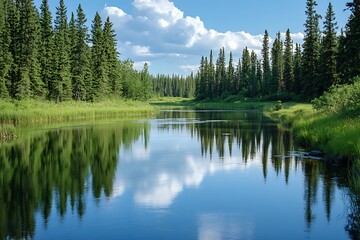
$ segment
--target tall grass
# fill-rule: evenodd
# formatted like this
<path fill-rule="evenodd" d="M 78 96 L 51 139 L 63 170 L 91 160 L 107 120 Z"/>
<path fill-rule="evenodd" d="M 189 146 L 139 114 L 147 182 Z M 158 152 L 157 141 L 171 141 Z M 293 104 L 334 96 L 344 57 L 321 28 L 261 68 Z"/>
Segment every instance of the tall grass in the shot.
<path fill-rule="evenodd" d="M 272 112 L 269 114 L 272 118 L 277 119 L 291 126 L 295 134 L 295 140 L 304 147 L 310 149 L 317 149 L 321 150 L 327 154 L 339 157 L 345 157 L 349 159 L 360 159 L 360 117 L 355 115 L 350 115 L 343 113 L 329 113 L 314 110 L 310 104 L 300 104 L 291 107 Z"/>

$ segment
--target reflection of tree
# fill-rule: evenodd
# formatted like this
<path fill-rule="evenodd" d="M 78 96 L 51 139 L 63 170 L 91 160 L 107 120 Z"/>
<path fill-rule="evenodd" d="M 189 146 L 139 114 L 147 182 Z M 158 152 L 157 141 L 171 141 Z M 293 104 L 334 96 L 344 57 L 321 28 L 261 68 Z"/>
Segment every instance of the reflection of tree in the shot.
<path fill-rule="evenodd" d="M 255 155 L 259 153 L 264 179 L 266 180 L 270 166 L 277 175 L 284 174 L 285 178 L 285 183 L 288 184 L 292 167 L 295 171 L 301 169 L 304 174 L 304 186 L 305 220 L 309 229 L 316 217 L 313 208 L 318 199 L 319 186 L 322 186 L 323 195 L 323 199 L 325 206 L 325 212 L 329 223 L 331 219 L 331 210 L 335 193 L 335 185 L 346 186 L 342 181 L 344 174 L 340 169 L 333 165 L 313 160 L 298 158 L 300 157 L 289 156 L 289 151 L 294 150 L 294 144 L 291 132 L 273 123 L 261 113 L 253 112 L 238 112 L 234 111 L 226 112 L 205 112 L 197 111 L 173 112 L 169 111 L 164 113 L 163 117 L 169 119 L 188 119 L 187 122 L 181 121 L 175 122 L 171 120 L 166 124 L 160 125 L 159 128 L 165 130 L 182 130 L 186 129 L 191 131 L 193 137 L 197 137 L 201 145 L 201 153 L 205 156 L 210 153 L 210 159 L 212 159 L 215 149 L 219 158 L 224 159 L 225 154 L 232 155 L 236 146 L 241 152 L 241 159 L 245 164 L 255 159 Z M 359 196 L 356 200 L 353 200 L 354 206 L 352 210 L 353 214 L 349 215 L 349 229 L 355 230 L 354 226 L 359 227 L 360 218 L 359 201 Z"/>
<path fill-rule="evenodd" d="M 3 146 L 0 150 L 0 186 L 0 214 L 0 238 L 33 238 L 35 227 L 35 213 L 41 211 L 46 225 L 52 209 L 52 203 L 55 202 L 57 209 L 61 216 L 65 215 L 68 204 L 81 217 L 85 212 L 86 207 L 84 194 L 88 191 L 88 178 L 92 176 L 92 186 L 93 196 L 98 199 L 104 191 L 105 196 L 111 196 L 117 161 L 117 156 L 120 145 L 126 148 L 131 147 L 132 143 L 143 136 L 147 143 L 149 127 L 147 124 L 122 124 L 108 127 L 100 126 L 69 129 L 60 129 L 49 131 L 44 134 L 30 135 L 11 145 Z"/>

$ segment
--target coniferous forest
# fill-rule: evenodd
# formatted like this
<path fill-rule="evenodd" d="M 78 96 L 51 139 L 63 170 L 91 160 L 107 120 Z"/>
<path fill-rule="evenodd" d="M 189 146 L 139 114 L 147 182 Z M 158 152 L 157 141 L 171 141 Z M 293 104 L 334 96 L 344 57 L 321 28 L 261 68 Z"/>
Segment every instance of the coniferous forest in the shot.
<path fill-rule="evenodd" d="M 310 100 L 320 96 L 334 85 L 352 83 L 353 78 L 360 75 L 360 1 L 354 0 L 346 5 L 347 10 L 352 12 L 345 27 L 340 29 L 337 25 L 336 18 L 332 4 L 329 3 L 326 14 L 323 18 L 316 10 L 317 4 L 315 0 L 306 0 L 306 11 L 305 34 L 303 44 L 294 43 L 291 37 L 290 29 L 286 30 L 284 41 L 279 31 L 271 45 L 268 30 L 264 31 L 261 57 L 247 47 L 243 50 L 241 58 L 237 61 L 233 59 L 232 52 L 230 52 L 228 60 L 226 58 L 225 49 L 221 48 L 216 57 L 212 49 L 209 56 L 201 58 L 199 70 L 195 77 L 195 97 L 199 100 L 258 98 L 265 100 Z M 170 91 L 164 89 L 164 96 L 173 96 Z M 170 85 L 177 85 L 169 81 L 163 89 Z M 323 21 L 323 26 L 320 30 L 320 21 Z M 156 87 L 154 90 L 159 93 Z"/>
<path fill-rule="evenodd" d="M 57 102 L 69 100 L 96 101 L 110 96 L 130 98 L 137 100 L 145 100 L 151 96 L 152 88 L 151 78 L 146 63 L 142 71 L 134 71 L 133 64 L 130 60 L 120 61 L 116 45 L 116 37 L 113 25 L 109 18 L 103 21 L 97 12 L 93 19 L 88 30 L 87 18 L 80 4 L 75 13 L 68 14 L 64 0 L 60 0 L 54 15 L 49 10 L 48 0 L 43 0 L 40 9 L 36 8 L 32 0 L 0 0 L 0 98 L 9 98 L 19 100 L 32 98 L 53 100 Z"/>

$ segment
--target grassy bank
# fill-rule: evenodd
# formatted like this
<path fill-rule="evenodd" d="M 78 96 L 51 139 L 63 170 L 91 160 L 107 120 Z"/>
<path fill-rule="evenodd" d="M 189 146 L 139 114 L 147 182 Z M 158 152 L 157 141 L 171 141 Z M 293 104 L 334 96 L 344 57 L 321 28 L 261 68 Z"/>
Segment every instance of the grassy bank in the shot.
<path fill-rule="evenodd" d="M 0 141 L 8 141 L 17 137 L 17 129 L 15 126 L 21 125 L 38 124 L 44 124 L 76 120 L 81 120 L 120 117 L 138 116 L 148 114 L 152 114 L 157 111 L 156 107 L 149 105 L 151 104 L 136 101 L 122 100 L 108 100 L 94 103 L 73 101 L 58 103 L 47 101 L 32 100 L 16 101 L 6 101 L 2 100 L 0 103 Z"/>
<path fill-rule="evenodd" d="M 323 112 L 316 111 L 313 109 L 311 104 L 299 104 L 277 111 L 273 111 L 268 114 L 274 119 L 277 119 L 290 126 L 294 130 L 296 141 L 304 147 L 310 149 L 318 149 L 326 153 L 326 154 L 338 157 L 345 157 L 351 159 L 360 159 L 360 117 L 355 115 L 349 115 L 341 113 L 332 114 L 327 114 Z"/>
<path fill-rule="evenodd" d="M 27 101 L 0 101 L 0 123 L 26 123 L 47 122 L 51 122 L 67 120 L 72 120 L 96 118 L 114 117 L 123 116 L 131 116 L 155 113 L 156 109 L 148 103 L 133 101 L 111 100 L 103 101 L 94 103 L 73 101 L 58 103 L 47 101 L 25 100 Z"/>

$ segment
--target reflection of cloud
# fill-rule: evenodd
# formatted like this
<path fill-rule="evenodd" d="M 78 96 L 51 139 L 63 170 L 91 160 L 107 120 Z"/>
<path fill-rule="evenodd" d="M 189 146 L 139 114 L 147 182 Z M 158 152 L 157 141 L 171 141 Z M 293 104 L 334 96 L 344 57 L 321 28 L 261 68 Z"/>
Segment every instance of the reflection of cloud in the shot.
<path fill-rule="evenodd" d="M 230 214 L 201 214 L 198 219 L 198 240 L 216 240 L 225 239 L 229 240 L 234 239 L 251 239 L 253 235 L 254 229 L 254 225 L 250 222 L 239 222 L 238 217 Z"/>

